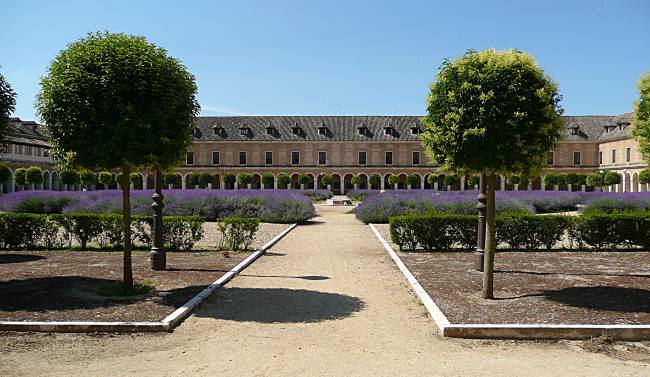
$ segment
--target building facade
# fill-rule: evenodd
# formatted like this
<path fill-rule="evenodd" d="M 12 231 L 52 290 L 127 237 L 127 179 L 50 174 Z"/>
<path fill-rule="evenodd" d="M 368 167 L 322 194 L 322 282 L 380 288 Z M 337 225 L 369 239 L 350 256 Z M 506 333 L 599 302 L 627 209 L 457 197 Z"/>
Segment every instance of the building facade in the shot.
<path fill-rule="evenodd" d="M 309 179 L 308 188 L 324 188 L 322 177 L 327 174 L 333 177 L 332 189 L 338 193 L 354 188 L 352 177 L 359 177 L 358 188 L 390 189 L 389 176 L 398 176 L 398 188 L 446 190 L 461 190 L 470 189 L 462 176 L 451 188 L 444 184 L 445 175 L 436 168 L 422 148 L 419 136 L 424 127 L 417 116 L 240 116 L 236 117 L 197 117 L 194 133 L 194 142 L 187 154 L 185 164 L 176 169 L 182 179 L 174 188 L 189 188 L 188 175 L 196 172 L 212 174 L 212 189 L 229 188 L 223 178 L 226 173 L 238 174 L 247 173 L 253 176 L 252 188 L 262 189 L 262 176 L 270 174 L 274 179 L 273 187 L 277 187 L 277 178 L 281 173 L 291 177 L 291 187 L 299 189 L 298 176 L 305 173 Z M 565 129 L 563 137 L 554 150 L 549 152 L 542 176 L 515 186 L 508 185 L 504 177 L 499 177 L 499 189 L 541 190 L 552 189 L 543 185 L 545 175 L 551 173 L 591 173 L 595 171 L 609 170 L 618 172 L 622 183 L 607 189 L 619 192 L 647 191 L 648 187 L 639 183 L 639 173 L 649 165 L 642 157 L 630 129 L 631 113 L 614 116 L 564 116 Z M 44 183 L 42 189 L 60 190 L 57 170 L 48 153 L 49 147 L 43 127 L 33 122 L 10 118 L 11 142 L 1 159 L 13 170 L 19 167 L 40 166 L 44 172 Z M 152 173 L 141 172 L 142 182 L 137 188 L 153 188 Z M 373 186 L 369 182 L 372 175 L 381 176 L 380 183 Z M 406 179 L 410 174 L 417 178 L 414 185 L 409 186 Z M 15 185 L 10 181 L 4 191 L 14 191 Z M 436 176 L 431 184 L 428 179 L 431 175 Z"/>

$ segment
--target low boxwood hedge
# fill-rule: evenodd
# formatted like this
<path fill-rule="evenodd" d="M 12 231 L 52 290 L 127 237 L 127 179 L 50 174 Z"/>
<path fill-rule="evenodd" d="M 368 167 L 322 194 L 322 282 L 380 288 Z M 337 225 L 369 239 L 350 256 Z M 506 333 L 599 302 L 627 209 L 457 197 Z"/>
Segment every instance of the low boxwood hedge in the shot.
<path fill-rule="evenodd" d="M 497 243 L 507 244 L 511 249 L 524 250 L 551 249 L 560 241 L 565 238 L 570 246 L 577 249 L 589 248 L 598 250 L 626 248 L 631 249 L 650 248 L 650 212 L 625 212 L 621 213 L 591 213 L 580 216 L 550 215 L 539 215 L 520 213 L 504 213 L 496 216 L 496 233 Z M 445 213 L 434 213 L 427 215 L 413 215 L 390 217 L 390 239 L 402 250 L 425 250 L 442 251 L 456 248 L 469 249 L 476 247 L 477 215 L 457 215 Z"/>

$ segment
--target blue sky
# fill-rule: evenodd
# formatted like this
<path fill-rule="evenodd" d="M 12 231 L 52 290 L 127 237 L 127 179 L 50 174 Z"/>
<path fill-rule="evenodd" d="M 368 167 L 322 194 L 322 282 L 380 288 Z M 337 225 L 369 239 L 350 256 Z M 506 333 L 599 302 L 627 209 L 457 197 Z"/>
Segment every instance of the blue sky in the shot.
<path fill-rule="evenodd" d="M 33 107 L 34 98 L 39 89 L 39 80 L 53 57 L 70 42 L 91 31 L 104 30 L 143 35 L 181 60 L 196 77 L 203 115 L 306 115 L 319 114 L 340 115 L 363 114 L 410 115 L 423 113 L 428 86 L 443 58 L 460 56 L 466 49 L 517 48 L 532 53 L 549 75 L 559 82 L 566 115 L 615 114 L 629 111 L 637 94 L 636 83 L 642 73 L 650 70 L 650 0 L 588 1 L 393 1 L 161 1 L 120 0 L 104 1 L 18 1 L 0 0 L 4 26 L 0 36 L 0 69 L 19 95 L 16 115 L 24 119 L 37 119 Z"/>

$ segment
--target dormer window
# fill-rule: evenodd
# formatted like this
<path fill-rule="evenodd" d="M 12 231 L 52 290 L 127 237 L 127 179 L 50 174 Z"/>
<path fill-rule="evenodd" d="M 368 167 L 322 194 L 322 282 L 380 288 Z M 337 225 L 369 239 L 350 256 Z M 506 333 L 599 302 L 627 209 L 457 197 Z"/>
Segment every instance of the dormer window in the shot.
<path fill-rule="evenodd" d="M 213 129 L 214 135 L 221 136 L 222 136 L 225 134 L 225 130 L 222 126 L 218 125 L 216 125 L 212 127 Z"/>
<path fill-rule="evenodd" d="M 269 124 L 266 128 L 266 134 L 269 135 L 276 135 L 277 133 L 277 128 L 271 124 Z"/>
<path fill-rule="evenodd" d="M 193 136 L 196 140 L 197 139 L 201 138 L 202 134 L 200 129 L 199 128 L 195 128 L 193 134 Z"/>
<path fill-rule="evenodd" d="M 393 134 L 393 127 L 391 126 L 385 126 L 384 129 L 384 135 L 387 135 L 392 136 Z"/>
<path fill-rule="evenodd" d="M 624 125 L 623 123 L 619 123 L 618 126 L 618 130 L 622 130 L 624 129 Z"/>
<path fill-rule="evenodd" d="M 418 126 L 414 126 L 410 128 L 411 134 L 414 135 L 421 133 L 421 129 Z"/>
<path fill-rule="evenodd" d="M 318 134 L 321 135 L 328 135 L 328 130 L 327 125 L 326 127 L 324 123 L 320 123 L 322 124 L 318 127 Z"/>
<path fill-rule="evenodd" d="M 244 136 L 248 136 L 251 132 L 251 129 L 247 126 L 245 124 L 240 127 L 240 135 Z"/>
<path fill-rule="evenodd" d="M 577 127 L 572 127 L 571 130 L 571 135 L 579 135 L 580 131 L 579 133 L 579 128 Z"/>
<path fill-rule="evenodd" d="M 303 132 L 301 126 L 297 123 L 294 124 L 296 125 L 292 126 L 292 133 L 299 136 L 303 134 Z"/>
<path fill-rule="evenodd" d="M 361 125 L 357 127 L 357 131 L 359 135 L 363 135 L 363 136 L 367 135 L 369 130 L 368 129 L 365 125 Z"/>

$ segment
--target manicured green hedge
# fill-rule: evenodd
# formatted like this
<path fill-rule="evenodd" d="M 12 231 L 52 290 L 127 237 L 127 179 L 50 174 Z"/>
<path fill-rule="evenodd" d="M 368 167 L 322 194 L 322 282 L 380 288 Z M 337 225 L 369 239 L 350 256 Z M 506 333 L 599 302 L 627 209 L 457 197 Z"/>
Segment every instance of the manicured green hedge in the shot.
<path fill-rule="evenodd" d="M 496 232 L 497 242 L 506 244 L 512 249 L 525 250 L 552 249 L 555 244 L 565 238 L 570 246 L 577 249 L 589 248 L 596 249 L 641 248 L 646 249 L 650 248 L 650 212 L 626 212 L 624 213 L 592 213 L 579 216 L 551 215 L 539 215 L 519 213 L 507 213 L 498 215 L 496 219 Z M 416 215 L 396 216 L 390 218 L 390 239 L 403 250 L 414 250 L 419 249 L 441 251 L 457 248 L 471 249 L 476 245 L 477 215 L 458 215 L 438 213 L 427 215 Z"/>
<path fill-rule="evenodd" d="M 54 214 L 50 215 L 40 214 L 10 213 L 1 213 L 0 218 L 0 243 L 4 248 L 49 249 L 72 247 L 73 239 L 79 244 L 81 249 L 87 249 L 90 244 L 98 245 L 102 249 L 118 249 L 122 247 L 123 239 L 123 231 L 122 216 L 118 214 L 95 214 L 91 213 L 73 214 Z M 191 250 L 194 244 L 203 238 L 203 219 L 196 217 L 166 216 L 163 222 L 165 247 L 170 250 Z M 144 216 L 133 216 L 133 230 L 134 240 L 148 246 L 152 245 L 150 233 L 152 218 Z"/>

